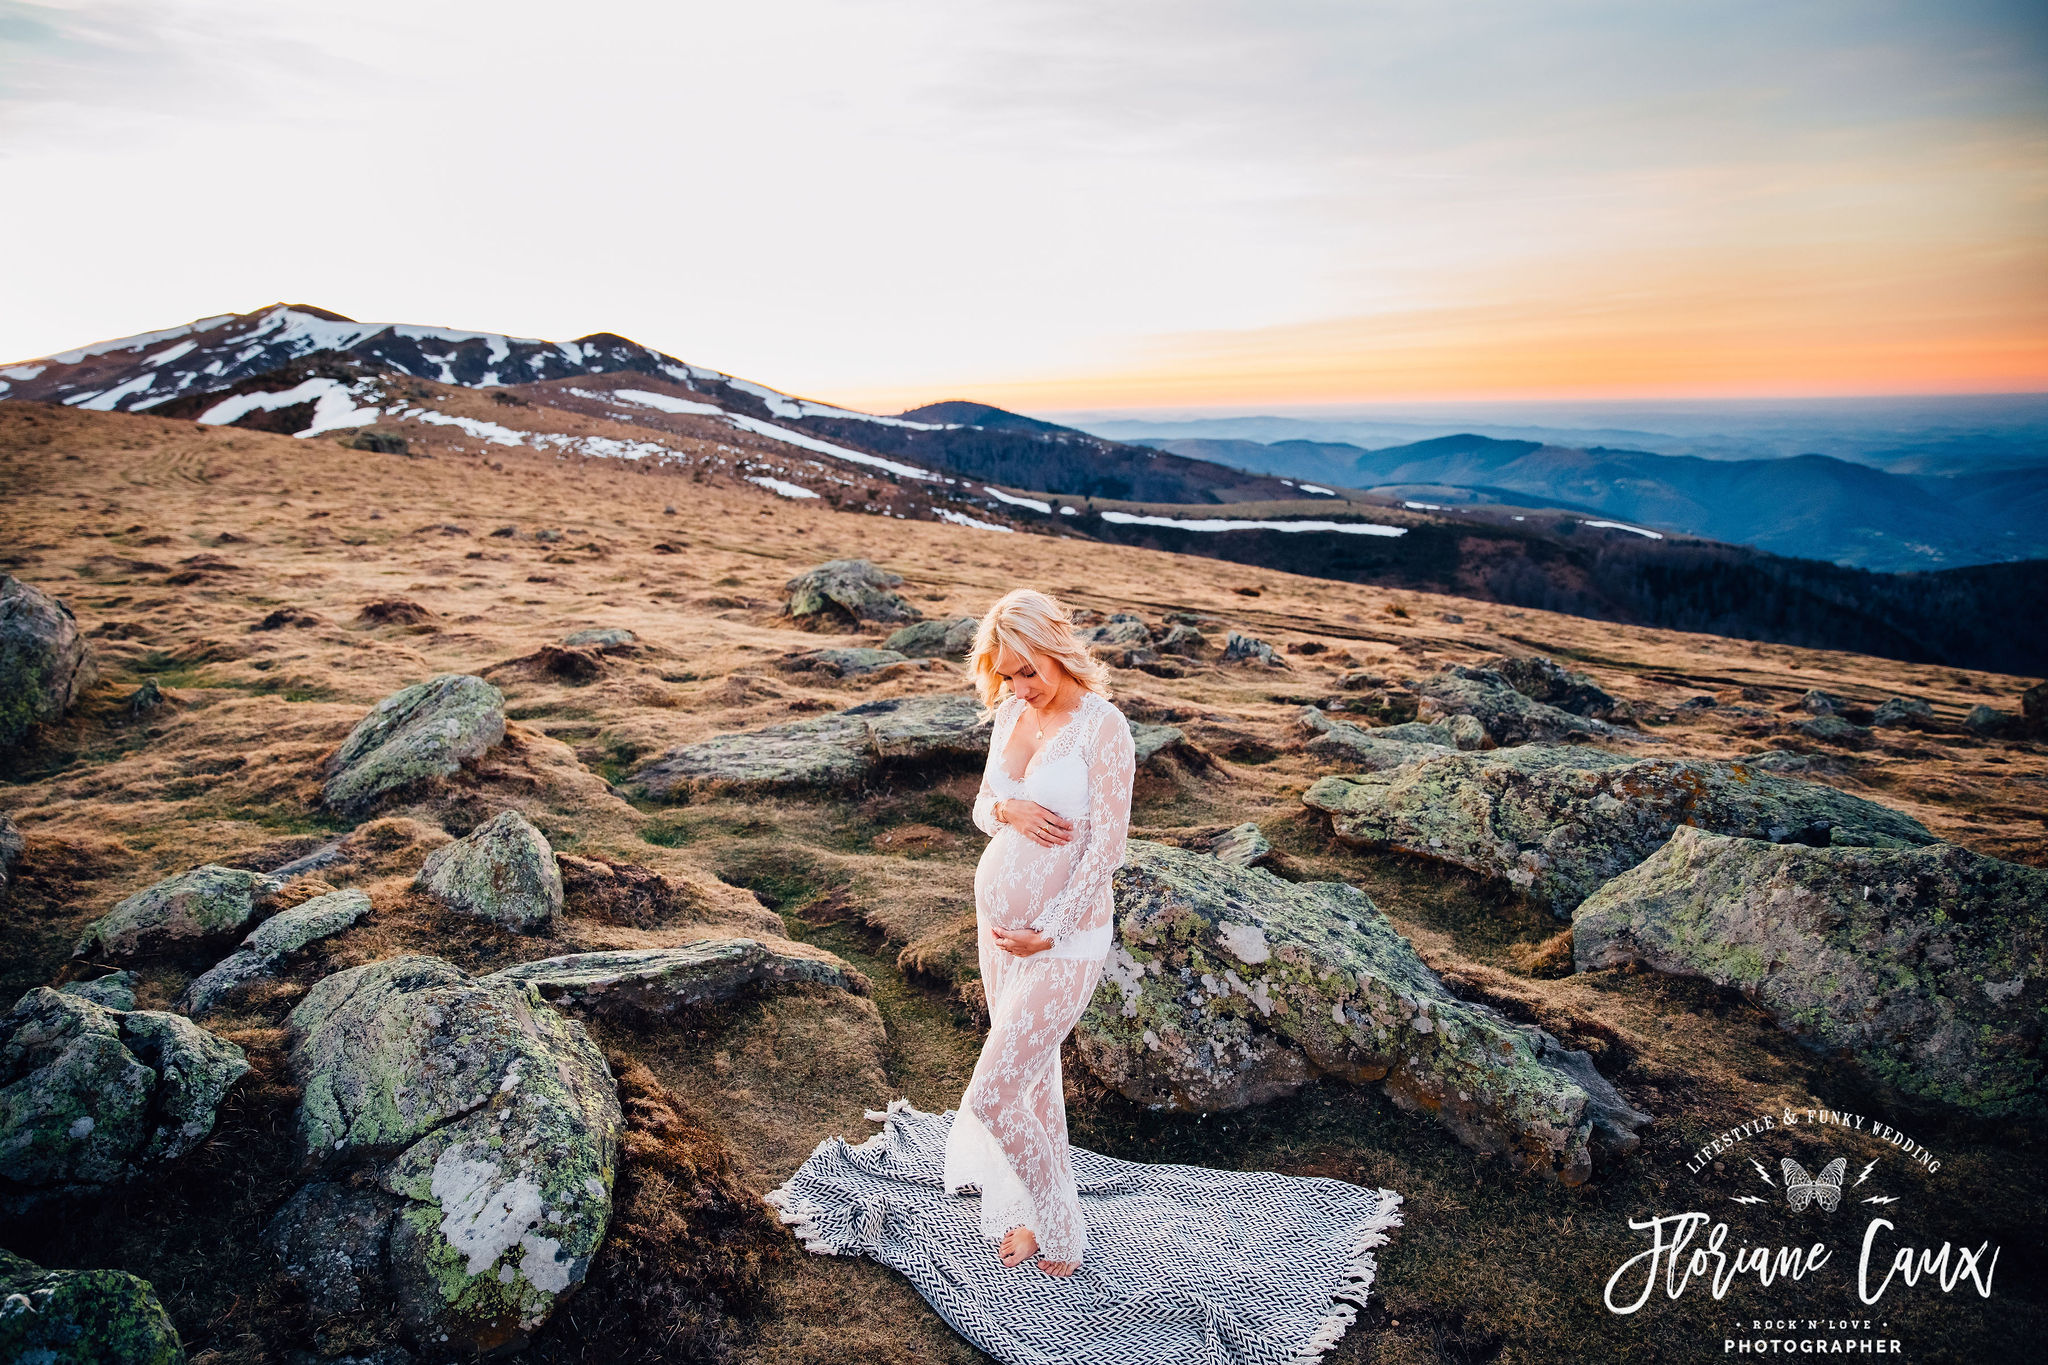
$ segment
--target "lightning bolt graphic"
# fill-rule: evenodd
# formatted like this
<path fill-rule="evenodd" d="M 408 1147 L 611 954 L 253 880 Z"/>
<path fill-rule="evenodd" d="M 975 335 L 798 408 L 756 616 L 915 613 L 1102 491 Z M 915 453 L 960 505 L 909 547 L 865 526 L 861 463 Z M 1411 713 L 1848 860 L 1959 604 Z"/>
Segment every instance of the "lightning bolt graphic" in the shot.
<path fill-rule="evenodd" d="M 1755 1158 L 1751 1158 L 1751 1163 L 1765 1183 L 1775 1188 L 1775 1183 L 1765 1169 Z"/>
<path fill-rule="evenodd" d="M 1733 1197 L 1733 1202 L 1742 1203 L 1748 1205 L 1762 1204 L 1768 1202 L 1762 1198 L 1755 1196 L 1744 1195 Z"/>
<path fill-rule="evenodd" d="M 1863 1169 L 1858 1175 L 1852 1185 L 1860 1185 L 1866 1178 L 1877 1163 L 1873 1158 Z"/>
<path fill-rule="evenodd" d="M 1897 1197 L 1891 1196 L 1870 1196 L 1860 1201 L 1869 1204 L 1887 1205 L 1893 1202 L 1897 1202 Z"/>

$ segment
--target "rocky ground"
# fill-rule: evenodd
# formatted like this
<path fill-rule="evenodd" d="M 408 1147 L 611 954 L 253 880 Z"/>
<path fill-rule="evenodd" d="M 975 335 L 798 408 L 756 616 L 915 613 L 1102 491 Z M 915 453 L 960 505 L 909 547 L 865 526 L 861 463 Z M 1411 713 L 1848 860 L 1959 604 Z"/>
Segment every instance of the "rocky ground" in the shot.
<path fill-rule="evenodd" d="M 2023 679 L 1627 627 L 1112 546 L 805 507 L 721 473 L 445 445 L 402 456 L 268 434 L 24 404 L 0 407 L 0 570 L 70 611 L 24 608 L 51 647 L 44 713 L 0 712 L 0 869 L 5 875 L 0 1081 L 14 1114 L 69 1115 L 53 1067 L 124 1097 L 123 1124 L 42 1130 L 0 1177 L 7 1288 L 59 1270 L 124 1271 L 152 1287 L 153 1311 L 122 1276 L 64 1280 L 62 1294 L 117 1298 L 139 1338 L 174 1330 L 190 1360 L 397 1360 L 501 1346 L 534 1360 L 934 1361 L 978 1359 L 892 1271 L 802 1253 L 757 1201 L 826 1137 L 864 1137 L 890 1097 L 938 1111 L 957 1101 L 979 1045 L 971 902 L 976 739 L 951 624 L 1018 583 L 1049 588 L 1088 615 L 1143 754 L 1119 954 L 1067 1066 L 1074 1140 L 1118 1156 L 1323 1174 L 1401 1191 L 1405 1218 L 1339 1362 L 1692 1358 L 1763 1301 L 1692 1293 L 1646 1321 L 1608 1314 L 1600 1286 L 1638 1245 L 1628 1218 L 1701 1206 L 1745 1230 L 1726 1177 L 1687 1174 L 1686 1157 L 1745 1116 L 1813 1105 L 1891 1117 L 1944 1162 L 1912 1195 L 1916 1230 L 2003 1247 L 1995 1295 L 1894 1295 L 1881 1313 L 1922 1359 L 1965 1359 L 2042 1330 L 2041 880 L 2048 858 L 2048 744 L 2026 730 Z M 441 1227 L 470 1192 L 532 1188 L 532 1216 Z M 1825 901 L 1854 880 L 1864 894 L 1811 925 L 1772 911 L 1771 887 L 1797 883 Z M 815 565 L 856 558 L 883 574 L 792 588 Z M 1758 972 L 1824 949 L 1836 971 Z M 1858 1167 L 1884 1144 L 1828 1134 Z"/>

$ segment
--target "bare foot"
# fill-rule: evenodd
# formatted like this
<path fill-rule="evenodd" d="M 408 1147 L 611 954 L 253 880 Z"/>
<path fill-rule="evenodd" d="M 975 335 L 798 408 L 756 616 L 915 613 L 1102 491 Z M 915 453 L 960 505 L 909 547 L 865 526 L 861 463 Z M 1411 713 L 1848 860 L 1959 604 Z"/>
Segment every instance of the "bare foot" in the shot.
<path fill-rule="evenodd" d="M 1030 1229 L 1021 1226 L 1008 1231 L 1000 1245 L 1000 1260 L 1005 1267 L 1013 1267 L 1036 1255 L 1037 1247 L 1035 1235 Z"/>
<path fill-rule="evenodd" d="M 1037 1267 L 1049 1275 L 1063 1278 L 1071 1275 L 1078 1267 L 1078 1263 L 1070 1262 L 1057 1262 L 1040 1259 L 1037 1263 Z"/>

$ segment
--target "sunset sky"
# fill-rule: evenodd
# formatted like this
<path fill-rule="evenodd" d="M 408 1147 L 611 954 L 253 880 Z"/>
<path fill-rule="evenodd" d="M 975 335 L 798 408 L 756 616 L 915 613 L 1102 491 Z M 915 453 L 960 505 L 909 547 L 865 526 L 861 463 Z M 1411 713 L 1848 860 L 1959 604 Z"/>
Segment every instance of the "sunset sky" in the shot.
<path fill-rule="evenodd" d="M 881 411 L 964 396 L 1031 410 L 1151 408 L 1283 411 L 1388 401 L 2048 390 L 2048 7 L 2032 0 L 1415 3 L 1057 3 L 1051 0 L 668 4 L 351 0 L 0 0 L 0 361 L 286 299 L 351 315 L 562 339 L 604 329 L 790 391 Z"/>

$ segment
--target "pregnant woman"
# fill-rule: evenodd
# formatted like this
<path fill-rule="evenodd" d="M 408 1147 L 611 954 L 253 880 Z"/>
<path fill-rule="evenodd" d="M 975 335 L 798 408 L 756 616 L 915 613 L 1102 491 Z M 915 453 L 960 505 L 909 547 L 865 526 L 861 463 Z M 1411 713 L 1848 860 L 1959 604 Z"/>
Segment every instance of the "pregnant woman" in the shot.
<path fill-rule="evenodd" d="M 969 661 L 983 705 L 993 709 L 993 735 L 974 814 L 976 825 L 992 837 L 975 874 L 979 961 L 990 1017 L 990 1031 L 949 1133 L 944 1162 L 945 1189 L 980 1188 L 980 1225 L 1006 1267 L 1031 1259 L 1048 1275 L 1069 1276 L 1082 1262 L 1089 1240 L 1070 1163 L 1060 1048 L 1094 994 L 1111 942 L 1113 910 L 1110 876 L 1124 859 L 1134 767 L 1134 741 L 1126 718 L 1107 698 L 1108 669 L 1076 638 L 1066 609 L 1044 593 L 1020 588 L 999 599 L 980 622 Z"/>

